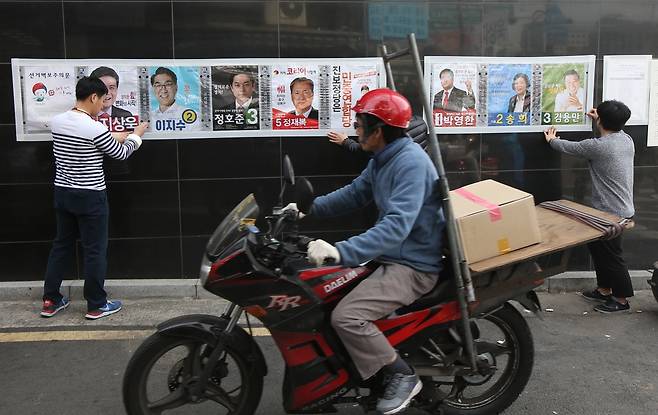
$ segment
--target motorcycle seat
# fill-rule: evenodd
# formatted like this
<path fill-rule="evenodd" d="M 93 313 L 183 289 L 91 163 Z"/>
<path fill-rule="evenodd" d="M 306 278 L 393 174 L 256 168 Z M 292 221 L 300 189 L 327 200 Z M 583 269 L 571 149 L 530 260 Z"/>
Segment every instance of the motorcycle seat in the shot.
<path fill-rule="evenodd" d="M 409 305 L 400 308 L 394 313 L 400 315 L 428 308 L 441 303 L 454 299 L 456 290 L 453 275 L 447 266 L 439 273 L 439 277 L 437 283 L 433 289 Z"/>

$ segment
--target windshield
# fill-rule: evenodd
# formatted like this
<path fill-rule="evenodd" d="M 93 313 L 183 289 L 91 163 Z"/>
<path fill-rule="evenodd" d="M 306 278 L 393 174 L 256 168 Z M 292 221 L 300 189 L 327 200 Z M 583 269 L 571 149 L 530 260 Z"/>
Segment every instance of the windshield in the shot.
<path fill-rule="evenodd" d="M 238 239 L 248 232 L 248 226 L 254 226 L 259 213 L 259 208 L 253 194 L 249 194 L 227 215 L 217 228 L 209 240 L 206 247 L 206 252 L 209 257 L 219 257 L 226 248 Z"/>

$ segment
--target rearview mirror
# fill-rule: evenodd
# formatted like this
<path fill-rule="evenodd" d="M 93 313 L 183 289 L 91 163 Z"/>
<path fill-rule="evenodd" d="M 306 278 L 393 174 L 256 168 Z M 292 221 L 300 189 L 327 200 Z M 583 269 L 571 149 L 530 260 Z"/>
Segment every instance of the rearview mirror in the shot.
<path fill-rule="evenodd" d="M 287 154 L 284 156 L 283 163 L 283 172 L 284 180 L 290 185 L 294 186 L 295 184 L 295 177 L 294 170 L 292 166 L 292 164 L 288 155 Z"/>
<path fill-rule="evenodd" d="M 308 214 L 312 206 L 314 199 L 314 192 L 313 188 L 311 184 L 307 179 L 302 177 L 297 182 L 295 189 L 295 201 L 299 210 L 300 211 L 305 214 Z"/>

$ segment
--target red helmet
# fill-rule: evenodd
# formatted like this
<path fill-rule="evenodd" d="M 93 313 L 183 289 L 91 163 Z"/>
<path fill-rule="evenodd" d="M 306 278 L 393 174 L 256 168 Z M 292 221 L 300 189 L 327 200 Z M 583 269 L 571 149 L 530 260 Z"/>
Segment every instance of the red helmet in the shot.
<path fill-rule="evenodd" d="M 388 125 L 403 128 L 407 128 L 412 115 L 411 105 L 405 97 L 396 92 L 386 88 L 381 88 L 370 91 L 365 94 L 358 100 L 353 109 L 357 114 L 370 114 L 378 118 Z"/>

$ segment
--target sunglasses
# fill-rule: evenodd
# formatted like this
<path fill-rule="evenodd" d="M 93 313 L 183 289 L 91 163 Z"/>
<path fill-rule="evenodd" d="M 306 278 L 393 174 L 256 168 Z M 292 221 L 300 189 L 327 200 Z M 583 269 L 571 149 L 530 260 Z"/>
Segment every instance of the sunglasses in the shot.
<path fill-rule="evenodd" d="M 355 130 L 359 128 L 363 128 L 363 125 L 358 122 L 354 122 L 353 125 L 353 126 Z"/>

